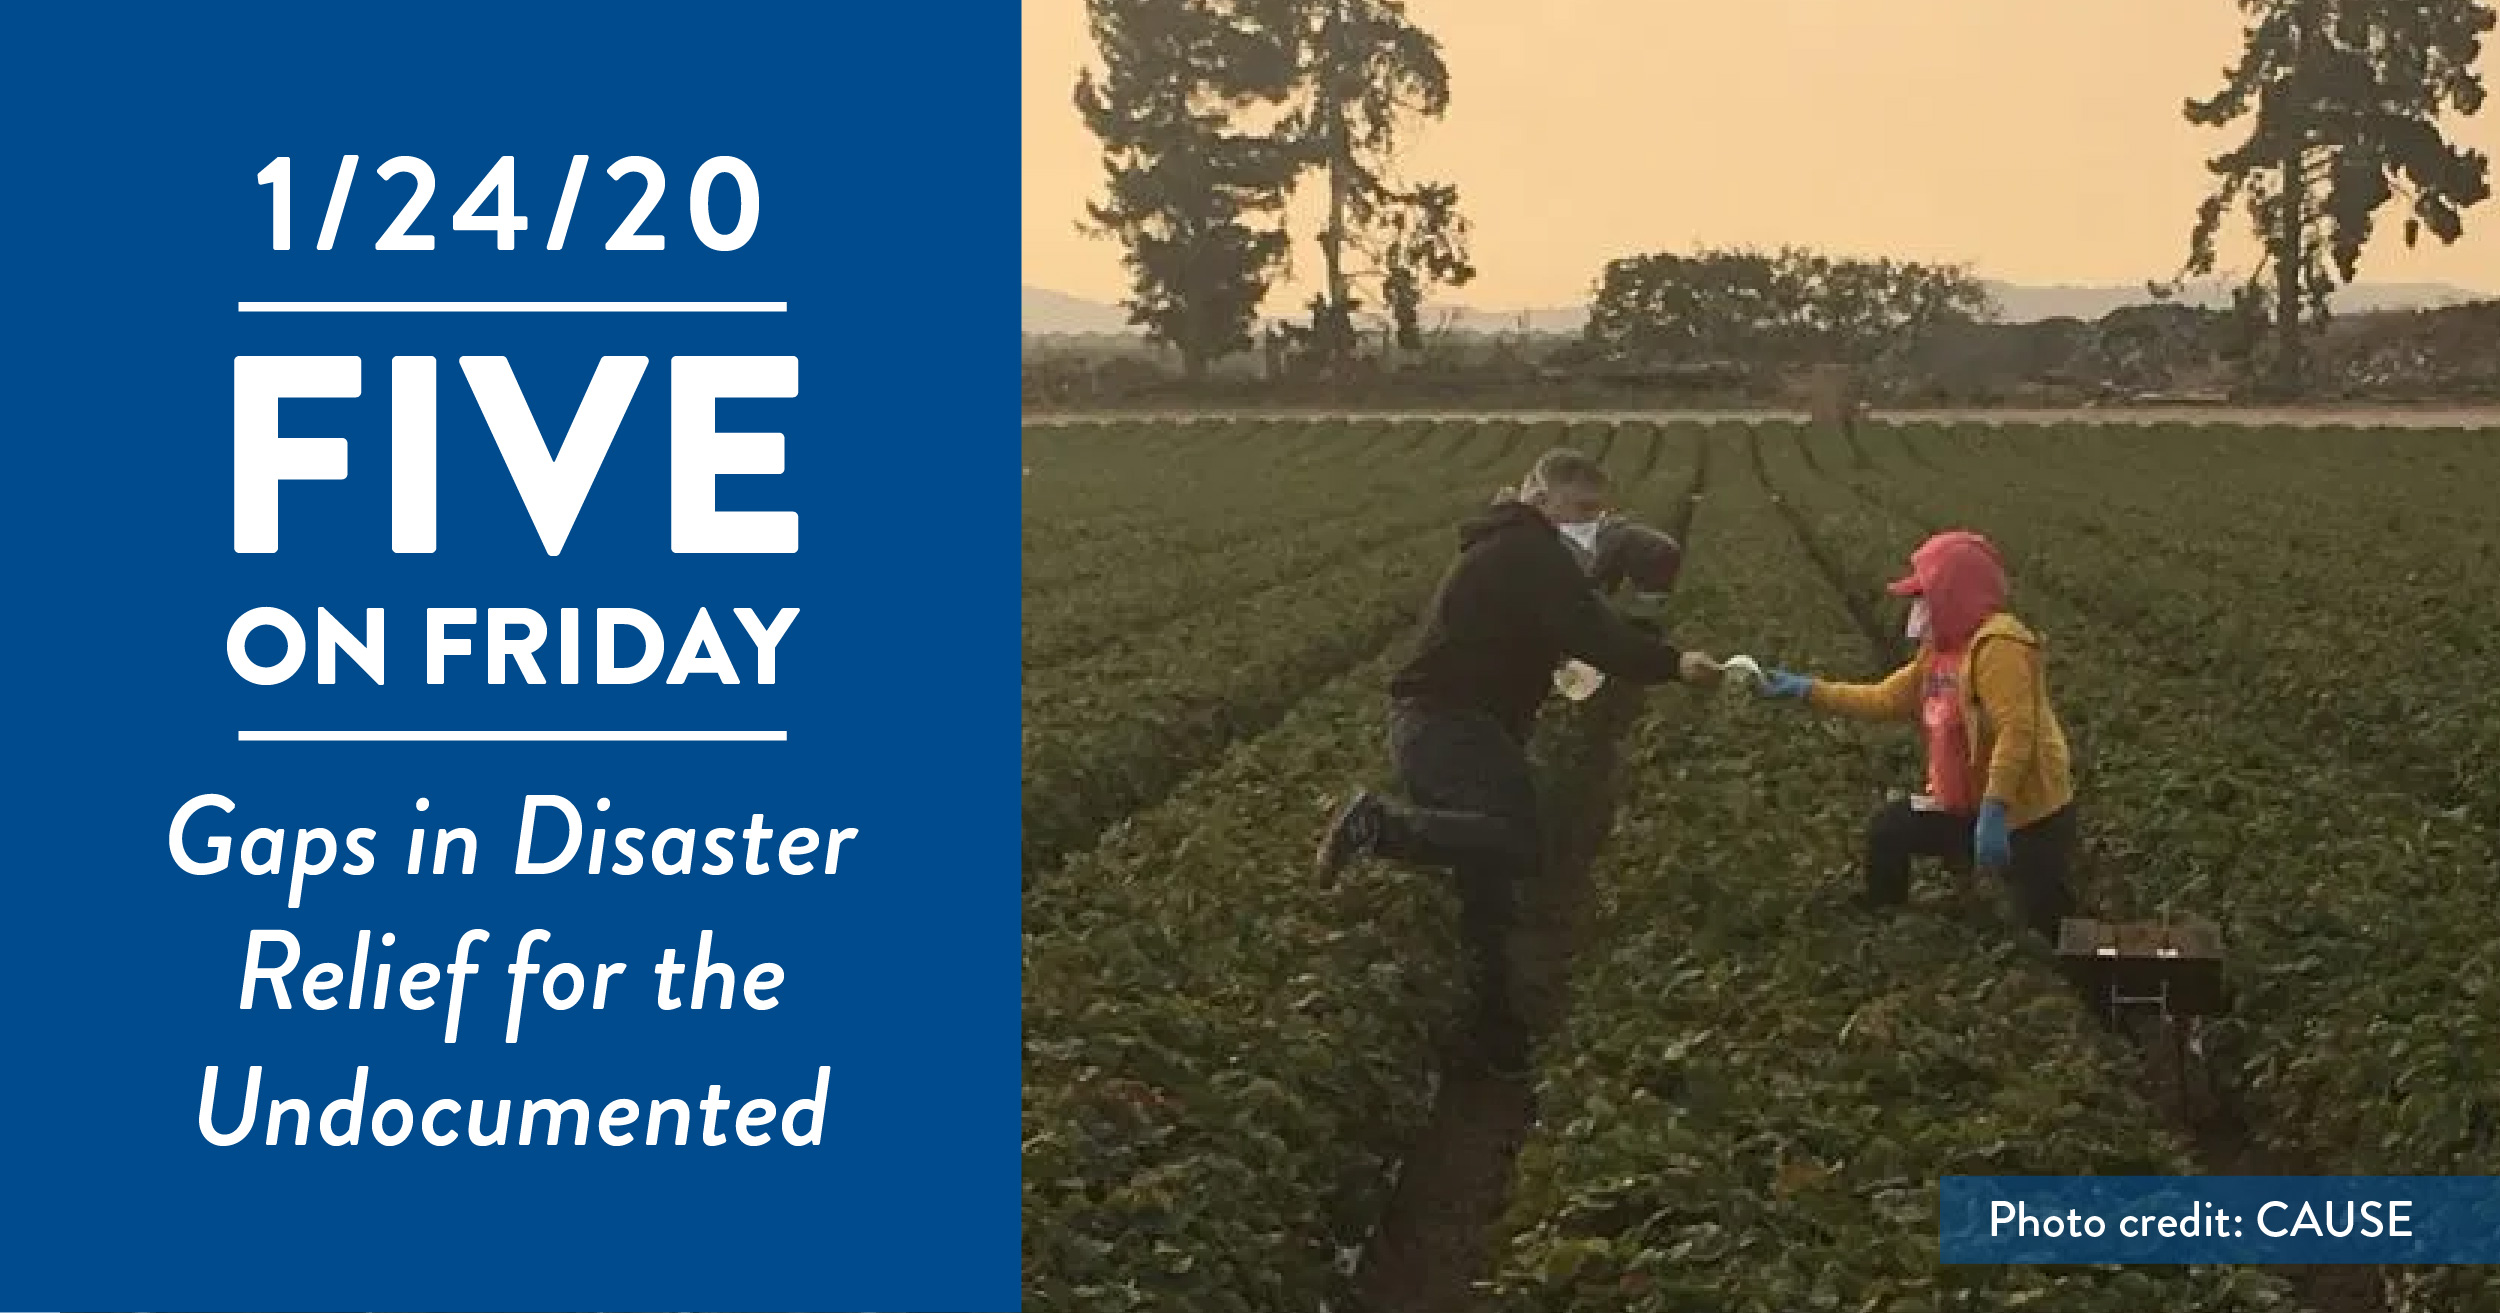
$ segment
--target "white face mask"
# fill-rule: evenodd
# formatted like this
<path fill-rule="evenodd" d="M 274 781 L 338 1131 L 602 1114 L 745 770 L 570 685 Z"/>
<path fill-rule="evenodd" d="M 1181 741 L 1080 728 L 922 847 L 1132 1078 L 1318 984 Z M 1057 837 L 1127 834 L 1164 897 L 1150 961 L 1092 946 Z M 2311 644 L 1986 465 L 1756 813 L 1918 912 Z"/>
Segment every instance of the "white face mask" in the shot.
<path fill-rule="evenodd" d="M 1924 596 L 1913 600 L 1905 627 L 1905 636 L 1912 641 L 1923 641 L 1928 637 L 1930 624 L 1928 604 Z"/>
<path fill-rule="evenodd" d="M 1596 549 L 1596 540 L 1602 524 L 1598 521 L 1594 520 L 1575 524 L 1558 525 L 1559 532 L 1576 544 L 1584 551 L 1593 554 Z"/>

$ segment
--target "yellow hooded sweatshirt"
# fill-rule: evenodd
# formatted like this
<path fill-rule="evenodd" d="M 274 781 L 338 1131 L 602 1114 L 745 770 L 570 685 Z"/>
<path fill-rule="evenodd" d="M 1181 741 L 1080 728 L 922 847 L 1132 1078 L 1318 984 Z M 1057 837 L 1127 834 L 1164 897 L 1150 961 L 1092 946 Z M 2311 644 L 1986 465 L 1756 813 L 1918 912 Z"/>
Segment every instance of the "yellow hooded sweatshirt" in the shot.
<path fill-rule="evenodd" d="M 2009 828 L 2024 828 L 2066 807 L 2074 797 L 2067 737 L 2047 698 L 2043 640 L 2009 613 L 1997 612 L 1982 623 L 1970 641 L 1963 692 L 1963 716 L 1971 749 L 1971 778 L 1982 782 L 1981 797 L 2004 804 Z M 1924 644 L 1913 659 L 1877 684 L 1852 684 L 1815 680 L 1808 693 L 1808 704 L 1823 711 L 1865 721 L 1914 722 L 1919 715 L 1928 649 Z"/>

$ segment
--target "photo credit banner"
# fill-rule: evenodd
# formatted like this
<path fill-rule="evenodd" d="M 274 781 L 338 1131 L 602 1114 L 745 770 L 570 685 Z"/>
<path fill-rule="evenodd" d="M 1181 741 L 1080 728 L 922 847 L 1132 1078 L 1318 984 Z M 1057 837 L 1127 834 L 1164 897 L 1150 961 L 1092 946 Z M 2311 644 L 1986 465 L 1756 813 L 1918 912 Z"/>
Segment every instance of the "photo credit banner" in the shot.
<path fill-rule="evenodd" d="M 1947 1264 L 2500 1264 L 2500 1176 L 1987 1177 L 1950 1175 L 1940 1181 L 1940 1255 Z"/>
<path fill-rule="evenodd" d="M 18 20 L 8 105 L 10 614 L 5 948 L 0 979 L 0 1308 L 768 1308 L 1005 1310 L 1018 1304 L 1018 498 L 1006 332 L 1016 26 L 946 6 L 595 7 L 127 11 Z"/>

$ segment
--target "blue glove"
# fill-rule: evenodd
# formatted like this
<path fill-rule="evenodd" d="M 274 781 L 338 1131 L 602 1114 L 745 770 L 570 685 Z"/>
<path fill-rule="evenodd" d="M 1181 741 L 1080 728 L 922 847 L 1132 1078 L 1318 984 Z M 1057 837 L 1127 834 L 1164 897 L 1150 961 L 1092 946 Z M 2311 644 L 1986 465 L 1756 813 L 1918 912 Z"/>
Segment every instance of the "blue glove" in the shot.
<path fill-rule="evenodd" d="M 1809 677 L 1774 668 L 1766 672 L 1760 687 L 1760 694 L 1767 698 L 1805 699 L 1814 681 Z"/>
<path fill-rule="evenodd" d="M 1992 799 L 1983 803 L 1979 811 L 1974 830 L 1974 861 L 1982 869 L 2002 869 L 2011 863 L 2010 837 L 2004 802 Z"/>

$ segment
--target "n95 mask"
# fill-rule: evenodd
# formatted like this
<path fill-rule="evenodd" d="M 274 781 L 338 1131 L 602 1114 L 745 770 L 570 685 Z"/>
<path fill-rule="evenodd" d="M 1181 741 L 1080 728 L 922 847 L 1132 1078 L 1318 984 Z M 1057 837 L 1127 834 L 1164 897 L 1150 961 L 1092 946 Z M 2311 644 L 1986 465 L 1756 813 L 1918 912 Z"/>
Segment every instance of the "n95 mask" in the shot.
<path fill-rule="evenodd" d="M 1558 526 L 1558 531 L 1586 553 L 1594 554 L 1598 535 L 1601 527 L 1601 521 L 1593 521 Z"/>
<path fill-rule="evenodd" d="M 1928 637 L 1930 629 L 1930 616 L 1927 601 L 1923 596 L 1913 600 L 1905 627 L 1905 636 L 1912 641 L 1923 641 Z"/>

